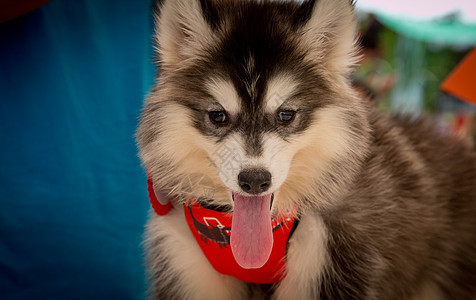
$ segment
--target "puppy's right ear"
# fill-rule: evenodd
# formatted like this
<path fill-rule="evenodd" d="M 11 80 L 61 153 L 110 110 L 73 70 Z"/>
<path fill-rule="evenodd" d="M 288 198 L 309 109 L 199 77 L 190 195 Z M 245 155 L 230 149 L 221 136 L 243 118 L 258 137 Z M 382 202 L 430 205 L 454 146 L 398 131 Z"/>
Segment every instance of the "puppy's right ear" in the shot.
<path fill-rule="evenodd" d="M 301 36 L 301 43 L 307 46 L 309 57 L 315 61 L 325 65 L 328 70 L 339 78 L 348 78 L 358 58 L 356 54 L 357 23 L 352 0 L 306 0 L 301 6 L 296 16 L 295 24 Z"/>
<path fill-rule="evenodd" d="M 161 68 L 170 68 L 179 67 L 184 61 L 197 56 L 198 52 L 210 45 L 214 33 L 207 20 L 208 16 L 203 11 L 203 1 L 197 0 L 163 0 L 158 6 L 158 11 L 155 15 L 155 34 L 156 50 L 158 54 Z"/>

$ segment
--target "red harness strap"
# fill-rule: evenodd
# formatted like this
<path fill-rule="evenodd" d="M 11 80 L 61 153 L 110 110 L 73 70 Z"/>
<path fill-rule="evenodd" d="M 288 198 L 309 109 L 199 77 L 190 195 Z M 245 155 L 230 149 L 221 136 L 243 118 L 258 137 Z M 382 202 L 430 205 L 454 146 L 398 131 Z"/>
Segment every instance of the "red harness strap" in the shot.
<path fill-rule="evenodd" d="M 298 223 L 296 219 L 297 213 L 290 217 L 278 216 L 272 220 L 273 234 L 273 247 L 269 259 L 261 268 L 255 269 L 245 269 L 238 265 L 231 251 L 230 240 L 232 218 L 233 214 L 221 212 L 216 210 L 204 207 L 195 199 L 191 198 L 186 201 L 184 209 L 186 219 L 190 229 L 205 256 L 216 271 L 222 274 L 229 275 L 245 282 L 253 283 L 266 284 L 277 283 L 284 277 L 286 270 L 286 254 L 288 241 Z M 148 188 L 150 201 L 155 212 L 161 216 L 166 215 L 172 207 L 171 203 L 164 205 L 160 204 L 155 195 L 153 188 L 152 181 L 148 178 Z"/>
<path fill-rule="evenodd" d="M 149 176 L 147 180 L 148 186 L 148 194 L 150 201 L 151 204 L 154 210 L 159 216 L 163 216 L 167 214 L 170 210 L 172 207 L 171 201 L 166 204 L 168 205 L 164 205 L 159 202 L 155 194 L 153 187 L 153 183 Z"/>

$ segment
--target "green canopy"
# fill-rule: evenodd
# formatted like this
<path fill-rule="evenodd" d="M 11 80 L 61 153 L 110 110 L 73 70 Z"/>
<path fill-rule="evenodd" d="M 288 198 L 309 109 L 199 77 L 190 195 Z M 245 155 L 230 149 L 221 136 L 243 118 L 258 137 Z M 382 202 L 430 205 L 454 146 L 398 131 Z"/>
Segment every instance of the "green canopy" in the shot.
<path fill-rule="evenodd" d="M 403 18 L 399 16 L 384 14 L 377 14 L 376 16 L 381 23 L 400 34 L 417 40 L 445 45 L 460 46 L 472 46 L 476 45 L 476 24 L 466 24 L 454 19 L 448 19 L 428 21 L 421 21 L 409 18 Z"/>

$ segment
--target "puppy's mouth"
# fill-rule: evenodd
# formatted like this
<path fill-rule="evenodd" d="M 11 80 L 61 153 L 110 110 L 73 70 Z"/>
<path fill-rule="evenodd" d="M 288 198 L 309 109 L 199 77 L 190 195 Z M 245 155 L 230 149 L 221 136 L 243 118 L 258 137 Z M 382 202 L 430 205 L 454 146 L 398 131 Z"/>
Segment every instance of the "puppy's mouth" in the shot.
<path fill-rule="evenodd" d="M 242 267 L 246 269 L 254 269 L 262 267 L 269 259 L 273 245 L 273 232 L 271 218 L 271 207 L 274 197 L 274 193 L 258 196 L 246 196 L 236 192 L 233 192 L 234 207 L 230 240 L 231 249 L 237 263 Z"/>

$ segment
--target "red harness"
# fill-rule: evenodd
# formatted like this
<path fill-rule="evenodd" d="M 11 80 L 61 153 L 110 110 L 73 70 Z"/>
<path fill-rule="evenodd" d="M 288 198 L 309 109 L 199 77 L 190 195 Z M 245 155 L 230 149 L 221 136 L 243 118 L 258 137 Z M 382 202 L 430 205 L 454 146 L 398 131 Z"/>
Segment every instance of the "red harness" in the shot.
<path fill-rule="evenodd" d="M 286 270 L 286 259 L 287 243 L 298 223 L 296 217 L 297 213 L 290 217 L 285 217 L 277 216 L 272 220 L 273 236 L 274 244 L 269 259 L 261 268 L 255 269 L 245 269 L 238 265 L 233 256 L 230 245 L 230 238 L 232 218 L 233 214 L 222 212 L 209 208 L 203 207 L 196 199 L 188 198 L 184 206 L 185 216 L 190 229 L 201 249 L 208 260 L 215 270 L 222 274 L 229 275 L 245 282 L 253 283 L 266 284 L 277 283 L 284 277 Z M 152 181 L 148 179 L 148 188 L 150 201 L 154 210 L 158 215 L 163 216 L 167 214 L 172 207 L 171 201 L 166 205 L 160 204 L 156 197 L 153 187 Z"/>

